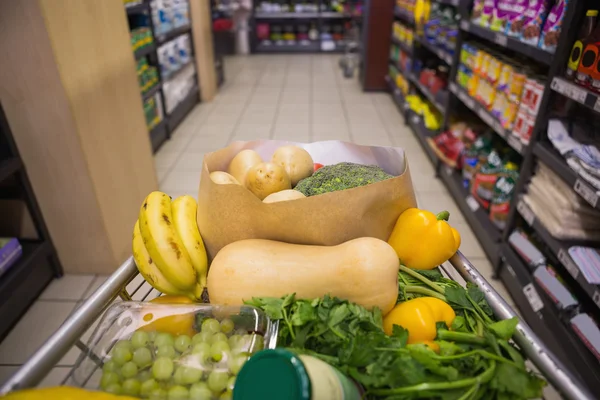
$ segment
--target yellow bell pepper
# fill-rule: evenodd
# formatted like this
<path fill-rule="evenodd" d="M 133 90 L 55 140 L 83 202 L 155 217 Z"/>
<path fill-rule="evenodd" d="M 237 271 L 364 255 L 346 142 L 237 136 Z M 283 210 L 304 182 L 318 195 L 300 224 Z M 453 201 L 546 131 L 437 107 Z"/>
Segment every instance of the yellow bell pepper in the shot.
<path fill-rule="evenodd" d="M 10 393 L 1 399 L 5 400 L 79 400 L 83 399 L 90 400 L 136 400 L 137 398 L 126 396 L 118 396 L 103 392 L 89 391 L 74 387 L 61 386 L 56 387 L 22 390 Z"/>
<path fill-rule="evenodd" d="M 399 217 L 388 242 L 395 250 L 402 264 L 414 269 L 425 270 L 433 269 L 446 261 L 455 254 L 461 243 L 460 234 L 446 222 L 450 214 L 446 210 L 436 215 L 428 211 L 415 208 L 406 209 Z"/>
<path fill-rule="evenodd" d="M 435 348 L 432 344 L 437 334 L 436 325 L 437 322 L 445 322 L 448 327 L 450 327 L 456 315 L 453 309 L 444 301 L 434 297 L 420 297 L 397 304 L 384 318 L 383 323 L 383 327 L 386 334 L 391 335 L 393 330 L 393 325 L 398 325 L 408 330 L 408 344 L 423 343 Z"/>
<path fill-rule="evenodd" d="M 174 335 L 184 335 L 192 336 L 196 333 L 194 329 L 195 317 L 195 312 L 183 312 L 175 315 L 175 309 L 168 310 L 163 307 L 157 308 L 150 304 L 194 304 L 194 301 L 185 296 L 174 296 L 167 295 L 156 298 L 144 305 L 142 320 L 147 323 L 143 325 L 137 330 L 152 332 L 170 333 Z"/>

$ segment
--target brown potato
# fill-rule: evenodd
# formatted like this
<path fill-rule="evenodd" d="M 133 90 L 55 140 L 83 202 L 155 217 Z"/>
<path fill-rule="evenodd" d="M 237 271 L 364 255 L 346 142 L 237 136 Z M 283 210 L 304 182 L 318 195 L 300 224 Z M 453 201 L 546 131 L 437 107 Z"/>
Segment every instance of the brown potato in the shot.
<path fill-rule="evenodd" d="M 295 186 L 300 180 L 312 175 L 314 171 L 314 163 L 312 158 L 306 150 L 297 146 L 289 145 L 287 146 L 282 146 L 276 150 L 272 158 L 272 162 L 282 166 L 288 174 L 290 178 L 292 186 Z"/>
<path fill-rule="evenodd" d="M 236 184 L 240 185 L 240 182 L 234 177 L 228 173 L 227 172 L 219 171 L 215 171 L 210 173 L 210 177 L 213 182 L 217 184 Z"/>
<path fill-rule="evenodd" d="M 284 190 L 268 195 L 263 201 L 263 203 L 271 203 L 285 201 L 298 199 L 307 197 L 304 194 L 296 190 L 291 189 L 289 190 Z"/>
<path fill-rule="evenodd" d="M 259 154 L 253 150 L 246 149 L 239 152 L 231 161 L 227 172 L 235 178 L 240 184 L 244 185 L 246 180 L 246 175 L 249 169 L 254 166 L 262 162 L 262 160 Z"/>
<path fill-rule="evenodd" d="M 261 200 L 265 199 L 270 194 L 291 188 L 290 178 L 284 168 L 276 164 L 267 162 L 268 163 L 263 162 L 249 169 L 246 176 L 245 186 Z"/>

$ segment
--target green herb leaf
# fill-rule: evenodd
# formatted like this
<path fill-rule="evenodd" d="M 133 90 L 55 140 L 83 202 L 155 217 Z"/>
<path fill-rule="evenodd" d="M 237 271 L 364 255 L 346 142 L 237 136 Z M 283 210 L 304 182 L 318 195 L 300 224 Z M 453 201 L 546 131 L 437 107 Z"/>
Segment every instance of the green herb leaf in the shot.
<path fill-rule="evenodd" d="M 516 317 L 512 317 L 514 318 L 499 321 L 488 325 L 488 329 L 494 333 L 498 337 L 506 340 L 510 339 L 513 335 L 520 320 Z"/>
<path fill-rule="evenodd" d="M 436 282 L 437 281 L 441 278 L 443 278 L 443 276 L 437 267 L 433 269 L 429 270 L 415 270 L 415 273 L 416 272 L 432 281 Z"/>
<path fill-rule="evenodd" d="M 461 287 L 447 287 L 445 290 L 445 296 L 448 302 L 453 308 L 457 307 L 460 309 L 472 310 L 474 311 L 473 307 L 471 303 L 467 297 L 467 293 L 465 289 Z"/>
<path fill-rule="evenodd" d="M 394 324 L 392 328 L 392 333 L 391 337 L 396 340 L 397 340 L 396 345 L 399 347 L 405 347 L 407 343 L 409 334 L 408 330 L 398 325 Z"/>
<path fill-rule="evenodd" d="M 250 301 L 245 301 L 245 304 L 249 305 L 254 306 L 263 310 L 267 315 L 270 319 L 277 320 L 283 319 L 283 300 L 276 298 L 254 298 Z"/>
<path fill-rule="evenodd" d="M 465 324 L 465 319 L 463 316 L 457 315 L 454 319 L 450 328 L 455 331 L 463 332 L 467 332 L 466 323 Z"/>

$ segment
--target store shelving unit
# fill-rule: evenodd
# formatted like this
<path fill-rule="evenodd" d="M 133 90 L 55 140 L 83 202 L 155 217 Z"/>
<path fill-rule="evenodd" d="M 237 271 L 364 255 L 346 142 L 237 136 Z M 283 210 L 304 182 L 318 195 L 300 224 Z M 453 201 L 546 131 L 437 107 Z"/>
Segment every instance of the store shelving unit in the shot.
<path fill-rule="evenodd" d="M 571 169 L 562 155 L 554 149 L 546 137 L 546 132 L 553 105 L 563 104 L 565 109 L 571 109 L 578 103 L 600 116 L 600 95 L 571 83 L 562 77 L 578 29 L 563 29 L 555 53 L 531 46 L 507 35 L 481 27 L 470 22 L 470 9 L 472 2 L 465 0 L 436 0 L 440 3 L 455 6 L 460 16 L 456 50 L 452 56 L 416 34 L 411 52 L 405 51 L 410 47 L 392 38 L 392 46 L 397 46 L 415 60 L 423 55 L 421 48 L 436 56 L 450 67 L 447 99 L 437 99 L 420 85 L 414 71 L 404 71 L 393 63 L 398 71 L 412 84 L 413 90 L 445 113 L 443 129 L 448 129 L 450 118 L 468 109 L 501 138 L 521 157 L 520 172 L 505 228 L 501 230 L 491 222 L 487 213 L 463 186 L 461 173 L 438 160 L 427 144 L 427 139 L 433 133 L 422 130 L 411 117 L 412 113 L 404 103 L 403 96 L 392 80 L 388 80 L 393 100 L 436 168 L 437 175 L 445 185 L 466 219 L 495 268 L 496 276 L 502 280 L 526 320 L 549 347 L 588 387 L 593 388 L 600 384 L 599 361 L 575 332 L 569 321 L 578 312 L 585 312 L 596 318 L 600 318 L 600 286 L 588 282 L 569 254 L 568 249 L 574 245 L 600 247 L 599 242 L 565 241 L 554 238 L 535 216 L 520 196 L 525 192 L 538 160 L 547 166 L 595 209 L 600 209 L 597 190 Z M 460 61 L 460 50 L 465 40 L 472 40 L 519 57 L 536 66 L 546 77 L 546 87 L 542 97 L 529 146 L 525 145 L 482 104 L 455 82 Z M 508 236 L 519 226 L 528 228 L 543 244 L 543 250 L 561 276 L 565 278 L 580 303 L 577 310 L 560 310 L 534 277 L 533 272 L 508 243 Z M 570 1 L 561 26 L 576 26 L 585 10 L 597 6 L 584 0 Z M 394 12 L 395 18 L 409 27 L 414 26 L 414 20 L 396 8 Z"/>
<path fill-rule="evenodd" d="M 159 76 L 159 83 L 141 95 L 142 101 L 145 102 L 154 96 L 159 101 L 157 101 L 162 117 L 161 121 L 149 130 L 150 142 L 155 153 L 165 141 L 169 139 L 179 124 L 183 119 L 200 100 L 198 80 L 197 74 L 195 74 L 195 84 L 193 88 L 185 98 L 173 109 L 171 113 L 166 112 L 164 90 L 164 84 L 174 79 L 187 67 L 195 62 L 192 55 L 192 59 L 178 70 L 165 77 Z M 158 56 L 157 51 L 160 46 L 184 34 L 190 34 L 190 39 L 193 41 L 191 34 L 191 25 L 182 26 L 160 34 L 155 34 L 155 28 L 150 16 L 151 10 L 150 0 L 142 0 L 135 3 L 129 3 L 125 5 L 125 11 L 129 17 L 134 17 L 140 14 L 146 15 L 148 21 L 149 27 L 153 33 L 153 42 L 135 51 L 134 54 L 136 61 L 146 56 L 151 64 L 159 69 Z"/>
<path fill-rule="evenodd" d="M 352 14 L 328 11 L 302 12 L 266 12 L 254 9 L 252 13 L 250 21 L 251 31 L 251 48 L 253 53 L 339 53 L 345 51 L 345 39 L 340 40 L 326 39 L 321 38 L 321 34 L 324 23 L 332 21 L 346 21 L 353 18 Z M 273 22 L 293 24 L 304 23 L 314 23 L 319 33 L 319 39 L 302 41 L 298 40 L 290 41 L 282 40 L 275 42 L 271 40 L 265 41 L 260 41 L 256 35 L 256 25 L 262 22 L 273 23 Z M 311 1 L 321 10 L 322 0 Z M 257 7 L 259 2 L 255 1 Z"/>
<path fill-rule="evenodd" d="M 0 199 L 5 200 L 16 200 L 24 202 L 33 222 L 37 236 L 35 240 L 18 238 L 22 248 L 22 254 L 15 264 L 0 276 L 0 334 L 0 342 L 3 339 L 53 278 L 62 276 L 63 271 L 40 210 L 30 182 L 27 175 L 26 168 L 21 159 L 3 110 L 0 104 Z M 4 221 L 0 221 L 0 232 L 6 232 L 14 231 L 15 227 L 6 226 Z"/>

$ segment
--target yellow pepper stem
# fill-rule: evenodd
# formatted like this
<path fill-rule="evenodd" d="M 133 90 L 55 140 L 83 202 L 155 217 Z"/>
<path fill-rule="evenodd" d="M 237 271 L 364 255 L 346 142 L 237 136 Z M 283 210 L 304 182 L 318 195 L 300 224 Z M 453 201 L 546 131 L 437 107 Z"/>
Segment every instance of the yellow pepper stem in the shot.
<path fill-rule="evenodd" d="M 441 220 L 448 221 L 450 215 L 448 211 L 442 211 L 436 215 L 436 219 L 439 221 Z"/>

